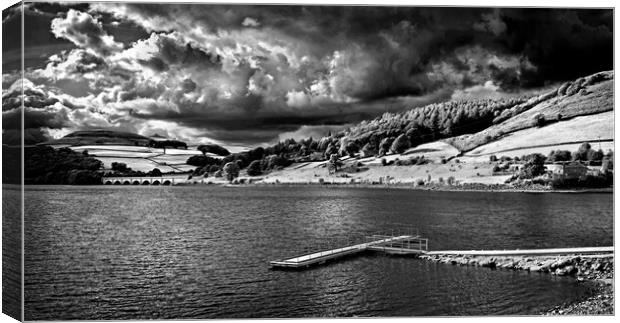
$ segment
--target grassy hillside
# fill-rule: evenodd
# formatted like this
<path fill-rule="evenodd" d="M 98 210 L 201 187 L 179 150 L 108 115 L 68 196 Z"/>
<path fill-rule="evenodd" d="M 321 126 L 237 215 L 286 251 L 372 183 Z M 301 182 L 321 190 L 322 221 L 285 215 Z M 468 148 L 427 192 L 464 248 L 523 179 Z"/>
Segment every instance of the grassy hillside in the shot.
<path fill-rule="evenodd" d="M 531 103 L 522 104 L 505 111 L 504 114 L 510 116 L 505 120 L 491 126 L 479 132 L 450 138 L 445 141 L 460 150 L 466 152 L 483 145 L 499 139 L 503 136 L 521 130 L 531 128 L 538 128 L 536 117 L 541 114 L 544 118 L 544 124 L 554 123 L 576 117 L 600 113 L 613 110 L 613 71 L 599 73 L 564 84 L 552 92 L 530 99 Z M 600 122 L 613 124 L 613 118 L 601 120 Z M 579 128 L 579 124 L 575 124 L 575 131 Z M 586 141 L 593 138 L 582 138 Z"/>
<path fill-rule="evenodd" d="M 577 150 L 567 147 L 558 147 L 561 146 L 574 146 L 578 147 L 581 142 L 587 141 L 593 144 L 601 140 L 601 148 L 613 148 L 614 126 L 613 122 L 614 114 L 613 110 L 607 112 L 575 117 L 571 119 L 553 123 L 542 127 L 534 127 L 516 131 L 503 136 L 499 139 L 477 147 L 466 153 L 465 156 L 481 156 L 493 154 L 500 155 L 502 154 L 510 156 L 521 156 L 523 151 L 541 151 L 546 154 L 553 150 L 563 149 L 572 151 Z"/>

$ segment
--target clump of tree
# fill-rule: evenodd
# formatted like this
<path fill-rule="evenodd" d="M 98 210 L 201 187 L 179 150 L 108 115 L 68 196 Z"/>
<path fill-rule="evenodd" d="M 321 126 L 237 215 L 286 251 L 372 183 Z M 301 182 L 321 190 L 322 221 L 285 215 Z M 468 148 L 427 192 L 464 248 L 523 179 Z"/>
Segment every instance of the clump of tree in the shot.
<path fill-rule="evenodd" d="M 536 115 L 535 115 L 534 119 L 534 123 L 536 126 L 537 127 L 543 127 L 546 123 L 546 119 L 544 115 L 545 114 L 540 113 Z"/>
<path fill-rule="evenodd" d="M 552 150 L 549 155 L 547 159 L 550 162 L 556 162 L 571 161 L 572 159 L 572 155 L 570 151 L 566 150 Z"/>
<path fill-rule="evenodd" d="M 111 170 L 115 172 L 122 173 L 126 173 L 131 171 L 132 169 L 127 166 L 127 164 L 118 162 L 112 162 L 111 165 Z"/>
<path fill-rule="evenodd" d="M 231 182 L 236 178 L 239 176 L 239 172 L 240 170 L 238 164 L 235 162 L 227 162 L 222 169 L 222 175 L 227 181 Z"/>
<path fill-rule="evenodd" d="M 221 162 L 220 159 L 202 155 L 193 155 L 195 156 L 191 156 L 187 159 L 186 164 L 199 167 L 204 167 L 209 165 L 213 165 L 217 164 L 218 166 Z"/>
<path fill-rule="evenodd" d="M 389 137 L 381 140 L 381 141 L 379 144 L 379 156 L 383 156 L 386 155 L 389 151 L 394 140 L 394 138 L 393 137 Z"/>
<path fill-rule="evenodd" d="M 518 179 L 531 179 L 539 176 L 545 174 L 546 169 L 544 165 L 546 158 L 544 155 L 537 153 L 529 155 L 524 158 L 526 162 L 522 167 L 518 175 Z"/>
<path fill-rule="evenodd" d="M 263 170 L 262 171 L 261 161 L 259 160 L 253 160 L 249 165 L 247 169 L 247 174 L 250 176 L 258 176 L 262 174 Z"/>
<path fill-rule="evenodd" d="M 221 146 L 214 144 L 207 144 L 203 145 L 198 145 L 197 150 L 201 151 L 202 154 L 205 155 L 208 153 L 211 153 L 220 156 L 226 156 L 230 155 L 230 152 L 225 148 Z"/>
<path fill-rule="evenodd" d="M 364 145 L 361 150 L 362 156 L 362 157 L 366 157 L 375 156 L 378 152 L 377 148 L 373 143 L 369 142 Z"/>
<path fill-rule="evenodd" d="M 260 147 L 247 151 L 236 153 L 232 153 L 221 159 L 213 158 L 208 156 L 202 155 L 191 156 L 187 161 L 188 164 L 199 167 L 194 171 L 194 175 L 215 175 L 218 170 L 222 170 L 225 165 L 229 163 L 235 163 L 240 170 L 252 165 L 252 169 L 246 172 L 251 176 L 257 176 L 252 174 L 260 174 L 277 169 L 280 169 L 289 166 L 293 161 L 286 157 L 287 155 L 284 143 L 279 143 L 274 146 L 265 148 Z M 310 140 L 306 140 L 301 146 L 297 147 L 293 140 L 284 142 L 290 147 L 301 148 L 304 144 L 307 147 L 317 147 L 313 145 L 311 137 Z M 275 151 L 281 152 L 278 154 L 271 154 Z"/>
<path fill-rule="evenodd" d="M 96 185 L 101 184 L 101 179 L 102 175 L 100 170 L 103 168 L 103 163 L 97 159 L 75 152 L 68 148 L 55 149 L 48 146 L 38 146 L 36 147 L 27 147 L 24 151 L 24 180 L 26 184 L 58 184 L 81 185 Z"/>
<path fill-rule="evenodd" d="M 605 156 L 604 152 L 601 150 L 596 150 L 592 149 L 590 143 L 586 142 L 581 144 L 577 151 L 573 155 L 573 160 L 578 161 L 585 161 L 592 162 L 595 164 L 600 164 Z"/>
<path fill-rule="evenodd" d="M 347 155 L 351 157 L 355 157 L 355 155 L 360 149 L 358 145 L 357 145 L 355 141 L 348 141 L 341 146 L 342 152 L 340 152 L 341 157 L 342 156 Z"/>
<path fill-rule="evenodd" d="M 187 144 L 184 142 L 176 140 L 150 140 L 148 145 L 149 147 L 158 148 L 168 148 L 183 149 L 187 149 Z"/>
<path fill-rule="evenodd" d="M 395 139 L 390 147 L 390 151 L 396 154 L 400 154 L 404 152 L 409 148 L 410 148 L 410 141 L 406 134 L 402 134 Z"/>
<path fill-rule="evenodd" d="M 270 155 L 263 159 L 262 163 L 263 169 L 264 171 L 277 170 L 290 166 L 290 164 L 293 162 L 291 161 L 285 157 L 280 155 Z"/>
<path fill-rule="evenodd" d="M 588 160 L 587 155 L 588 157 L 588 153 L 591 149 L 591 148 L 590 144 L 586 142 L 586 143 L 581 144 L 577 151 L 574 155 L 573 159 L 576 161 L 586 161 Z"/>
<path fill-rule="evenodd" d="M 342 165 L 342 163 L 340 162 L 337 154 L 332 154 L 327 164 L 327 167 L 330 174 L 336 173 L 340 168 Z"/>
<path fill-rule="evenodd" d="M 158 168 L 154 168 L 153 170 L 146 172 L 133 170 L 133 169 L 127 166 L 127 164 L 118 162 L 111 162 L 111 172 L 106 174 L 105 176 L 125 176 L 134 177 L 157 176 L 162 176 L 162 172 Z"/>

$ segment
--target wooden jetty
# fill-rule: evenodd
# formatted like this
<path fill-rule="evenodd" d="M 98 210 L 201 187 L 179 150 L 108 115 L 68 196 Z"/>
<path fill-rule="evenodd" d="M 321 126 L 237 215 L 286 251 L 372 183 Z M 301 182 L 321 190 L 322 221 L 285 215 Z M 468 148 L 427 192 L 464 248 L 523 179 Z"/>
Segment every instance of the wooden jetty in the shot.
<path fill-rule="evenodd" d="M 277 268 L 303 268 L 318 264 L 322 264 L 329 260 L 363 252 L 368 250 L 384 252 L 392 254 L 409 255 L 414 255 L 426 253 L 428 246 L 428 240 L 417 235 L 398 235 L 394 236 L 382 235 L 374 235 L 366 237 L 368 242 L 332 249 L 307 254 L 287 259 L 275 260 L 270 262 L 271 266 Z"/>

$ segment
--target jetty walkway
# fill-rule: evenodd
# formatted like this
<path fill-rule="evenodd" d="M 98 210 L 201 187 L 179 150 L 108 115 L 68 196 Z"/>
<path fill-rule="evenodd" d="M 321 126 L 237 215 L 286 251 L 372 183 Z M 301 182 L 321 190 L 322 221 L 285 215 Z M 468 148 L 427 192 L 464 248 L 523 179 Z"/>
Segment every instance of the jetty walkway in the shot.
<path fill-rule="evenodd" d="M 330 260 L 360 253 L 368 250 L 373 251 L 385 252 L 391 254 L 410 255 L 425 254 L 428 248 L 428 239 L 420 237 L 419 235 L 398 235 L 394 236 L 378 235 L 372 235 L 365 238 L 371 241 L 353 245 L 315 252 L 290 258 L 271 261 L 270 265 L 275 268 L 304 268 L 313 265 L 322 264 Z"/>

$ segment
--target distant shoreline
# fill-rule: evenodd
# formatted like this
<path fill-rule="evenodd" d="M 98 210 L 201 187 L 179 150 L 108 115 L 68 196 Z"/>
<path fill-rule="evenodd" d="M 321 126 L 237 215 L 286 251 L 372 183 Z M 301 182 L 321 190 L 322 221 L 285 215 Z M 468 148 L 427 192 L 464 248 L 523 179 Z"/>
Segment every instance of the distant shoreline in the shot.
<path fill-rule="evenodd" d="M 613 187 L 607 188 L 571 189 L 561 189 L 557 190 L 551 189 L 529 188 L 486 188 L 480 187 L 470 188 L 454 186 L 415 186 L 403 184 L 362 184 L 340 183 L 263 183 L 254 183 L 234 184 L 218 182 L 219 183 L 203 184 L 186 183 L 171 185 L 146 185 L 147 187 L 157 186 L 166 187 L 183 186 L 201 186 L 244 187 L 306 187 L 310 186 L 314 187 L 333 188 L 363 188 L 386 189 L 394 189 L 424 191 L 453 192 L 502 192 L 525 193 L 552 193 L 581 194 L 598 193 L 613 194 Z M 70 187 L 91 186 L 116 187 L 126 186 L 133 187 L 145 185 L 59 185 L 53 184 L 48 185 L 44 184 L 25 184 L 24 187 L 41 187 L 66 186 Z M 22 185 L 17 184 L 3 183 L 7 188 L 18 188 Z"/>
<path fill-rule="evenodd" d="M 267 183 L 233 184 L 219 184 L 214 183 L 209 185 L 219 185 L 229 187 L 297 187 L 310 186 L 330 188 L 366 188 L 389 189 L 400 189 L 426 191 L 459 192 L 509 192 L 532 193 L 566 193 L 575 194 L 598 193 L 613 193 L 613 187 L 607 188 L 571 189 L 556 189 L 524 188 L 512 188 L 508 187 L 502 188 L 485 188 L 481 186 L 473 188 L 454 186 L 415 186 L 403 184 L 361 184 L 339 183 Z M 187 183 L 179 186 L 192 186 L 193 184 Z"/>

